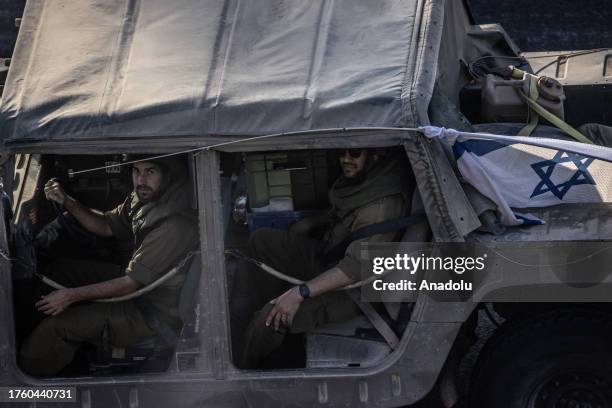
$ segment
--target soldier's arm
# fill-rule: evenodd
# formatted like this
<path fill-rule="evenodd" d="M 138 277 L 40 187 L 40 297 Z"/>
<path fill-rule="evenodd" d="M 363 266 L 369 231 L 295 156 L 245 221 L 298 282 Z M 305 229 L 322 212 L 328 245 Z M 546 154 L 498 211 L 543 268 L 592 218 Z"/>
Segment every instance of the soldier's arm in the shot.
<path fill-rule="evenodd" d="M 135 291 L 142 287 L 142 284 L 128 276 L 125 276 L 94 284 L 57 290 L 41 298 L 36 304 L 37 309 L 43 313 L 50 315 L 57 315 L 71 304 L 76 302 L 116 297 L 126 295 Z"/>
<path fill-rule="evenodd" d="M 109 237 L 113 235 L 113 233 L 107 220 L 103 213 L 101 212 L 84 206 L 71 197 L 67 197 L 64 203 L 64 207 L 77 219 L 82 226 L 90 232 L 98 236 Z"/>
<path fill-rule="evenodd" d="M 354 282 L 354 279 L 347 274 L 340 268 L 336 266 L 331 268 L 305 283 L 310 290 L 310 296 L 313 297 L 340 288 L 344 287 Z"/>
<path fill-rule="evenodd" d="M 89 285 L 72 288 L 70 288 L 74 301 L 81 301 L 101 299 L 123 296 L 131 293 L 141 288 L 143 285 L 129 276 L 126 275 L 118 278 Z"/>
<path fill-rule="evenodd" d="M 365 241 L 372 242 L 390 240 L 394 234 L 380 234 L 354 242 L 347 248 L 344 258 L 338 264 L 305 283 L 310 292 L 310 298 L 346 286 L 360 279 L 360 263 L 359 258 L 360 250 L 359 243 Z M 400 195 L 383 198 L 359 210 L 355 221 L 351 228 L 353 232 L 365 226 L 391 219 L 397 218 L 404 213 L 404 198 Z M 279 330 L 282 325 L 290 326 L 297 311 L 303 299 L 299 292 L 297 285 L 271 301 L 274 306 L 269 313 L 266 319 L 266 326 L 273 326 L 275 330 Z"/>
<path fill-rule="evenodd" d="M 269 313 L 266 319 L 266 326 L 273 326 L 275 330 L 279 330 L 282 325 L 286 326 L 290 326 L 296 313 L 304 299 L 300 293 L 297 285 L 271 301 L 274 306 Z M 307 282 L 306 284 L 310 291 L 310 297 L 312 297 L 343 287 L 353 282 L 353 279 L 337 267 L 333 267 Z"/>
<path fill-rule="evenodd" d="M 330 222 L 330 216 L 326 213 L 323 213 L 315 215 L 303 219 L 292 224 L 290 228 L 290 234 L 306 235 L 310 235 L 314 231 L 326 227 Z"/>
<path fill-rule="evenodd" d="M 359 251 L 359 243 L 363 241 L 385 240 L 385 238 L 389 239 L 388 234 L 378 235 L 356 241 L 349 246 L 345 258 L 339 262 L 339 264 L 331 268 L 307 282 L 306 284 L 310 290 L 310 296 L 316 296 L 348 285 L 359 279 L 359 265 L 356 255 Z M 352 232 L 368 225 L 399 217 L 403 211 L 403 198 L 399 195 L 391 197 L 386 197 L 360 210 L 352 227 Z M 354 258 L 355 262 L 347 262 L 346 257 L 350 257 Z"/>
<path fill-rule="evenodd" d="M 102 212 L 88 208 L 79 203 L 73 198 L 66 194 L 61 184 L 55 179 L 50 179 L 45 185 L 44 190 L 46 198 L 59 204 L 64 206 L 78 221 L 85 229 L 94 234 L 100 236 L 112 236 L 113 234 L 109 224 L 104 216 Z"/>
<path fill-rule="evenodd" d="M 379 234 L 362 240 L 356 241 L 350 245 L 344 259 L 339 262 L 335 267 L 329 269 L 306 283 L 310 290 L 310 295 L 314 296 L 346 286 L 360 279 L 359 273 L 360 267 L 357 255 L 360 250 L 359 243 L 365 241 L 389 241 L 395 233 L 389 234 Z M 365 226 L 400 217 L 404 213 L 403 198 L 399 195 L 396 196 L 386 197 L 360 210 L 354 223 L 351 230 L 355 231 Z M 348 257 L 352 258 L 350 262 L 347 258 Z"/>

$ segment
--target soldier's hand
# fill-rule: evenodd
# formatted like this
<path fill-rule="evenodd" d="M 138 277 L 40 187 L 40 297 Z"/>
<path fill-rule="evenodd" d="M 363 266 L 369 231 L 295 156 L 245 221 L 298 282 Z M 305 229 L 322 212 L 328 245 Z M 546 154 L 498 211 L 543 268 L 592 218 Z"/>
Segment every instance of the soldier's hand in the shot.
<path fill-rule="evenodd" d="M 269 302 L 274 305 L 274 306 L 266 318 L 266 326 L 272 325 L 276 332 L 280 330 L 281 326 L 288 327 L 292 326 L 293 319 L 303 299 L 299 292 L 297 287 L 293 287 L 278 297 Z"/>
<path fill-rule="evenodd" d="M 55 316 L 59 314 L 74 302 L 71 289 L 60 289 L 55 291 L 54 291 L 47 295 L 41 297 L 41 300 L 36 303 L 35 305 L 39 311 L 45 314 Z"/>
<path fill-rule="evenodd" d="M 44 191 L 45 195 L 48 200 L 56 202 L 61 205 L 64 205 L 65 199 L 66 201 L 67 196 L 62 186 L 57 179 L 53 178 L 46 183 L 44 187 Z"/>

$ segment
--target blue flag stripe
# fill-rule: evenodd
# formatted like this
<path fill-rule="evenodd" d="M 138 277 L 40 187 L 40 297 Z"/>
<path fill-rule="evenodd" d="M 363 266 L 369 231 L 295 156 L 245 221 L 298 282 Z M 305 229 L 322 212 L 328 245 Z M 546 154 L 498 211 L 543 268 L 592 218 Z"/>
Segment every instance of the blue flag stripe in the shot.
<path fill-rule="evenodd" d="M 484 140 L 468 140 L 466 141 L 458 141 L 453 144 L 453 151 L 456 158 L 459 159 L 466 151 L 474 154 L 477 156 L 482 156 L 486 154 L 503 148 L 516 143 L 509 142 L 505 143 L 496 141 Z"/>

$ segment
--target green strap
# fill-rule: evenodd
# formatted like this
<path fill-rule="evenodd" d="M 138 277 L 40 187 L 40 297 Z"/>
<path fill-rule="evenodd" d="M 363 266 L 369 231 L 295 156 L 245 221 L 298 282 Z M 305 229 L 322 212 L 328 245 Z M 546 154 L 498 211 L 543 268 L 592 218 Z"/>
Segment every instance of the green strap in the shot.
<path fill-rule="evenodd" d="M 570 136 L 576 140 L 580 142 L 589 144 L 593 144 L 593 142 L 587 138 L 577 130 L 544 108 L 534 100 L 530 98 L 520 89 L 518 89 L 519 94 L 529 107 L 533 111 Z"/>
<path fill-rule="evenodd" d="M 521 79 L 527 76 L 530 78 L 530 94 L 528 97 L 521 89 L 517 88 L 517 91 L 522 99 L 527 103 L 529 109 L 529 113 L 535 116 L 540 116 L 576 140 L 583 143 L 592 144 L 594 143 L 581 133 L 558 117 L 547 110 L 535 101 L 538 99 L 537 84 L 537 76 L 528 73 L 512 66 L 511 78 L 516 79 Z M 531 118 L 530 123 L 521 130 L 518 135 L 523 136 L 529 136 L 535 127 L 531 128 L 534 119 Z"/>
<path fill-rule="evenodd" d="M 539 121 L 539 116 L 528 104 L 529 123 L 519 131 L 518 136 L 530 136 L 537 126 Z M 524 75 L 529 79 L 529 98 L 534 101 L 537 101 L 539 94 L 537 84 L 537 77 L 529 74 Z M 523 93 L 521 89 L 516 89 L 521 93 Z"/>

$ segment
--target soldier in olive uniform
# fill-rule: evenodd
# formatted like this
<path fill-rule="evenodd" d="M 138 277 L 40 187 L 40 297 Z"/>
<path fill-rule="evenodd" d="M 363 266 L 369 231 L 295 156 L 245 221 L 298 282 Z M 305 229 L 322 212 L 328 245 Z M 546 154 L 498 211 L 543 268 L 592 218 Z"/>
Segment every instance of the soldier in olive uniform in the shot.
<path fill-rule="evenodd" d="M 241 268 L 235 279 L 231 305 L 232 339 L 235 363 L 242 368 L 254 368 L 283 342 L 287 331 L 294 333 L 305 333 L 322 324 L 345 321 L 360 314 L 359 309 L 345 292 L 334 290 L 360 280 L 360 242 L 391 241 L 396 233 L 380 234 L 352 242 L 346 250 L 342 259 L 334 261 L 332 266 L 325 264 L 324 255 L 341 242 L 352 232 L 369 225 L 399 218 L 405 215 L 413 185 L 412 174 L 400 164 L 399 157 L 380 156 L 381 151 L 370 149 L 353 149 L 340 152 L 339 159 L 343 174 L 333 185 L 329 193 L 332 209 L 326 216 L 313 219 L 305 219 L 293 225 L 289 231 L 274 229 L 260 229 L 254 232 L 249 241 L 248 255 L 265 263 L 282 272 L 305 281 L 304 285 L 291 287 L 285 282 L 252 267 Z M 325 229 L 323 240 L 312 239 L 303 232 L 317 227 Z"/>
<path fill-rule="evenodd" d="M 89 232 L 102 237 L 114 236 L 123 246 L 132 247 L 131 255 L 123 265 L 82 260 L 60 259 L 49 266 L 45 272 L 48 277 L 67 287 L 44 296 L 36 303 L 37 309 L 48 316 L 34 330 L 23 343 L 19 357 L 21 369 L 30 374 L 40 376 L 54 375 L 71 362 L 79 346 L 84 342 L 101 344 L 104 330 L 108 331 L 110 344 L 115 347 L 125 347 L 154 336 L 155 332 L 148 326 L 139 308 L 133 300 L 110 303 L 81 302 L 127 295 L 153 282 L 177 265 L 198 242 L 197 221 L 194 211 L 190 209 L 191 192 L 183 159 L 171 158 L 137 162 L 132 165 L 132 178 L 134 190 L 120 206 L 106 213 L 87 208 L 65 193 L 61 185 L 54 178 L 45 185 L 46 198 L 62 205 Z M 141 296 L 160 312 L 162 318 L 171 328 L 178 330 L 182 324 L 178 312 L 179 293 L 186 275 L 181 272 L 153 290 Z"/>
<path fill-rule="evenodd" d="M 599 124 L 595 123 L 588 123 L 580 126 L 578 130 L 595 144 L 608 147 L 612 147 L 612 127 Z"/>

